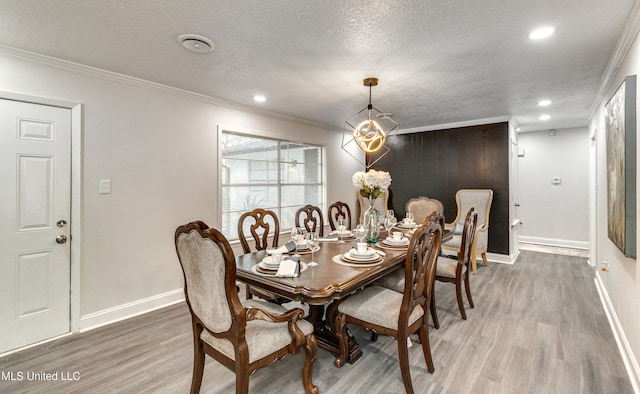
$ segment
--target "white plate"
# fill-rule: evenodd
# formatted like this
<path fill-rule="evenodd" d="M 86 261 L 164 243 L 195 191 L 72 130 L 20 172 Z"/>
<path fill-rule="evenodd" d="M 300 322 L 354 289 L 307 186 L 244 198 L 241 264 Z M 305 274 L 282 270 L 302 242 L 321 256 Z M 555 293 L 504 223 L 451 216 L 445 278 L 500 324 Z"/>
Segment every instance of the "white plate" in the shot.
<path fill-rule="evenodd" d="M 409 243 L 409 239 L 403 237 L 400 241 L 394 240 L 396 239 L 390 238 L 389 237 L 382 241 L 385 243 L 389 245 L 397 246 L 401 246 L 408 245 Z"/>
<path fill-rule="evenodd" d="M 345 256 L 349 259 L 363 261 L 367 261 L 377 259 L 378 256 L 374 249 L 370 248 L 366 254 L 358 254 L 355 250 L 351 250 L 345 253 Z"/>
<path fill-rule="evenodd" d="M 260 267 L 264 269 L 271 270 L 277 270 L 279 267 L 279 263 L 275 264 L 271 256 L 267 256 L 259 263 Z"/>
<path fill-rule="evenodd" d="M 410 224 L 404 223 L 406 222 L 402 222 L 400 223 L 396 226 L 400 228 L 411 229 L 416 228 L 418 225 L 414 222 Z"/>

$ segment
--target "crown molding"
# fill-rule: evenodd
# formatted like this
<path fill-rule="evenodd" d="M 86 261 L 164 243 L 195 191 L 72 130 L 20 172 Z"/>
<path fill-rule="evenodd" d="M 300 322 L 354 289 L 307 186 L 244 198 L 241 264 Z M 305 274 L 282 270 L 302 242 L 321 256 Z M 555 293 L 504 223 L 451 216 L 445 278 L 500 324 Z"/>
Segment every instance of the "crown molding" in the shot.
<path fill-rule="evenodd" d="M 640 31 L 640 1 L 634 1 L 634 5 L 630 11 L 626 22 L 613 54 L 606 68 L 601 81 L 600 88 L 589 111 L 589 119 L 593 118 L 615 80 L 615 77 Z"/>
<path fill-rule="evenodd" d="M 0 44 L 0 54 L 32 63 L 64 71 L 82 74 L 139 87 L 147 88 L 192 100 L 227 108 L 269 117 L 277 119 L 338 132 L 335 126 L 330 125 L 253 107 L 174 87 L 134 77 L 53 57 Z"/>

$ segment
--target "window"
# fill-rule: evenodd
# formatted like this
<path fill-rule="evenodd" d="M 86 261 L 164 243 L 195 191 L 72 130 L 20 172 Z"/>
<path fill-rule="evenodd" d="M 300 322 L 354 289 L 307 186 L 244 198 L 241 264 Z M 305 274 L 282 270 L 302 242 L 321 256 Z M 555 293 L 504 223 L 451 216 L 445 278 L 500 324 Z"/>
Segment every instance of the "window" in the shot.
<path fill-rule="evenodd" d="M 294 226 L 294 215 L 299 208 L 307 204 L 319 206 L 324 212 L 324 192 L 323 147 L 315 145 L 267 138 L 227 131 L 221 131 L 221 157 L 222 233 L 229 238 L 238 238 L 237 225 L 239 217 L 244 213 L 258 207 L 274 211 L 278 216 L 281 232 Z M 245 228 L 245 235 L 250 232 Z"/>

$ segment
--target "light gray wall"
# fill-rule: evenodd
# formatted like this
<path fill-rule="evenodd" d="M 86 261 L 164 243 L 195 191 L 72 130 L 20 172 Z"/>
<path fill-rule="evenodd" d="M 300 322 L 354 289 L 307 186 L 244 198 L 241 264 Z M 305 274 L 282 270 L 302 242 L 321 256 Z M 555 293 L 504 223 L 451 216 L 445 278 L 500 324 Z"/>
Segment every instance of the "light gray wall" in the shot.
<path fill-rule="evenodd" d="M 637 259 L 627 258 L 607 236 L 607 180 L 606 141 L 604 107 L 627 75 L 640 75 L 640 43 L 635 35 L 634 41 L 609 86 L 603 100 L 598 104 L 596 113 L 590 123 L 590 128 L 595 136 L 595 197 L 596 213 L 595 234 L 596 283 L 600 285 L 604 300 L 613 321 L 615 334 L 623 344 L 623 355 L 633 371 L 632 379 L 636 384 L 636 388 L 640 390 L 640 369 L 638 365 L 640 354 L 640 267 Z M 636 97 L 636 114 L 640 114 L 640 99 Z M 640 228 L 640 215 L 636 215 L 636 228 Z M 640 148 L 640 139 L 636 138 L 636 153 Z M 640 160 L 637 160 L 636 174 L 640 174 L 638 167 Z M 636 242 L 640 242 L 640 232 L 637 232 Z M 640 122 L 636 123 L 636 133 L 640 129 Z M 606 271 L 601 271 L 603 267 L 608 267 Z M 636 176 L 637 190 L 639 184 Z"/>
<path fill-rule="evenodd" d="M 342 130 L 332 130 L 282 117 L 272 117 L 263 112 L 246 110 L 211 99 L 153 84 L 32 55 L 11 52 L 0 54 L 0 91 L 11 92 L 83 104 L 81 197 L 73 203 L 82 205 L 82 222 L 79 297 L 83 328 L 125 317 L 132 311 L 140 312 L 145 306 L 162 304 L 162 295 L 171 294 L 176 297 L 183 281 L 173 242 L 173 235 L 177 226 L 196 219 L 202 220 L 212 226 L 218 224 L 218 162 L 217 131 L 219 125 L 264 133 L 272 136 L 326 145 L 327 201 L 343 200 L 355 208 L 355 190 L 351 182 L 351 175 L 362 167 L 341 149 Z M 112 194 L 98 194 L 99 179 L 111 179 Z"/>
<path fill-rule="evenodd" d="M 563 129 L 556 130 L 554 135 L 550 135 L 549 130 L 522 133 L 518 134 L 518 151 L 525 154 L 518 157 L 518 203 L 517 216 L 522 222 L 518 229 L 519 241 L 555 245 L 588 248 L 589 235 L 588 231 L 589 225 L 589 139 L 588 128 Z M 560 177 L 560 184 L 552 184 L 553 177 Z"/>

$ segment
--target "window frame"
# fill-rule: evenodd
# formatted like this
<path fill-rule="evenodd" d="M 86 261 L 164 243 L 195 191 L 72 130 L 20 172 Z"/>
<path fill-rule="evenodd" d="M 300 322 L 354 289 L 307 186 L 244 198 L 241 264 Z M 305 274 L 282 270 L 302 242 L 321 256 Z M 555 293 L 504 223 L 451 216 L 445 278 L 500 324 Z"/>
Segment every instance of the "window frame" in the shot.
<path fill-rule="evenodd" d="M 216 173 L 217 178 L 216 182 L 217 188 L 217 212 L 215 219 L 218 227 L 222 233 L 223 211 L 223 189 L 224 169 L 222 164 L 223 156 L 222 140 L 225 133 L 233 134 L 253 138 L 276 141 L 278 143 L 277 174 L 277 182 L 271 184 L 264 182 L 265 187 L 278 187 L 278 211 L 283 210 L 282 201 L 282 195 L 281 191 L 283 186 L 308 185 L 308 183 L 282 183 L 281 164 L 281 154 L 280 143 L 300 144 L 320 148 L 321 166 L 320 182 L 322 203 L 319 206 L 323 213 L 326 211 L 327 201 L 327 183 L 326 142 L 306 138 L 302 139 L 298 138 L 293 138 L 282 133 L 276 133 L 243 129 L 236 127 L 225 125 L 218 125 L 217 140 L 217 162 L 218 170 Z M 232 237 L 223 233 L 232 244 L 239 243 L 239 236 Z M 280 231 L 280 235 L 288 233 L 290 228 L 281 226 Z M 283 221 L 280 217 L 280 213 L 276 212 L 281 225 Z M 248 184 L 244 186 L 259 186 L 261 185 Z"/>

